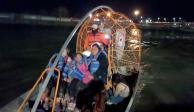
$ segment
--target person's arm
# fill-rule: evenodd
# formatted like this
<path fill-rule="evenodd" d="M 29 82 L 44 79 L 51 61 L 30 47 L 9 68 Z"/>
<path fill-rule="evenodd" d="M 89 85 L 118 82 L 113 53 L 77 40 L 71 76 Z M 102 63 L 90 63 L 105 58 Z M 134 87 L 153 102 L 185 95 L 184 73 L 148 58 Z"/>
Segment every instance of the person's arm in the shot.
<path fill-rule="evenodd" d="M 60 56 L 59 61 L 57 67 L 61 72 L 64 65 L 64 57 L 62 56 Z"/>
<path fill-rule="evenodd" d="M 69 68 L 69 64 L 66 64 L 63 70 L 62 74 L 62 78 L 65 80 L 68 76 Z"/>

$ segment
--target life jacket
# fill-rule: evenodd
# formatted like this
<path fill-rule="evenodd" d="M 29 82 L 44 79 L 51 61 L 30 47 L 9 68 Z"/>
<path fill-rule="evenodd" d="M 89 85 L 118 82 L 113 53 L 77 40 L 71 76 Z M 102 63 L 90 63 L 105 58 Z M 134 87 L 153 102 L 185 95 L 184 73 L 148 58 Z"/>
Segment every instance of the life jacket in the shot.
<path fill-rule="evenodd" d="M 69 64 L 69 66 L 64 68 L 67 68 L 64 70 L 67 70 L 66 74 L 68 77 L 75 78 L 79 80 L 82 80 L 83 78 L 83 74 L 79 69 L 75 61 L 73 61 Z"/>
<path fill-rule="evenodd" d="M 84 45 L 84 49 L 91 48 L 92 45 L 97 42 L 106 45 L 104 46 L 108 46 L 108 41 L 105 37 L 104 33 L 100 32 L 98 32 L 94 34 L 91 32 L 89 33 L 88 33 L 87 37 L 86 37 Z"/>
<path fill-rule="evenodd" d="M 85 84 L 88 84 L 91 80 L 95 79 L 94 78 L 89 71 L 87 65 L 85 63 L 81 63 L 83 64 L 78 65 L 78 69 L 82 72 L 83 76 L 82 82 Z"/>
<path fill-rule="evenodd" d="M 100 50 L 95 58 L 92 54 L 89 58 L 88 57 L 87 63 L 90 73 L 93 74 L 97 71 L 100 66 L 100 64 L 98 60 L 99 55 L 103 52 L 101 51 Z"/>

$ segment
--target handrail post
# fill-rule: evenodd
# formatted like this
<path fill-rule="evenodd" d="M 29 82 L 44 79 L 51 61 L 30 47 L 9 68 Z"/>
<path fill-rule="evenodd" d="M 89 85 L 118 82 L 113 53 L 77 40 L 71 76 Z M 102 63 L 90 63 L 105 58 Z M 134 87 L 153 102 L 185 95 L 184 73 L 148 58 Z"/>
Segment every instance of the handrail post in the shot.
<path fill-rule="evenodd" d="M 54 112 L 56 101 L 58 91 L 60 78 L 61 74 L 60 76 L 60 71 L 58 69 L 54 69 L 58 72 L 57 84 L 55 89 L 55 93 L 52 107 L 52 112 Z"/>

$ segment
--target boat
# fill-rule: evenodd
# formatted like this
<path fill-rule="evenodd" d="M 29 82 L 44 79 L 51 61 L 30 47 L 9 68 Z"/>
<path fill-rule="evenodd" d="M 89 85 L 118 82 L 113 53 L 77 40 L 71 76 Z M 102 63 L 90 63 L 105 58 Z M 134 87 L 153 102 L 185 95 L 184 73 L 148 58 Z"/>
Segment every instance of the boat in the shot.
<path fill-rule="evenodd" d="M 84 52 L 85 50 L 84 45 L 87 34 L 91 29 L 92 24 L 95 22 L 99 22 L 104 25 L 101 29 L 105 36 L 105 38 L 109 39 L 109 44 L 107 49 L 108 65 L 109 65 L 107 69 L 108 73 L 107 76 L 108 76 L 106 86 L 107 90 L 112 87 L 111 78 L 112 74 L 118 73 L 127 79 L 127 81 L 132 82 L 132 89 L 130 95 L 124 99 L 124 105 L 122 106 L 125 110 L 120 110 L 120 112 L 128 112 L 132 111 L 133 103 L 135 99 L 138 88 L 139 81 L 141 76 L 140 72 L 141 52 L 141 38 L 140 31 L 135 25 L 132 20 L 131 20 L 123 14 L 115 11 L 107 6 L 98 6 L 87 13 L 79 22 L 72 31 L 66 40 L 64 44 L 58 54 L 56 54 L 52 57 L 50 61 L 54 61 L 51 67 L 44 70 L 34 85 L 26 94 L 21 97 L 23 101 L 14 108 L 18 112 L 28 112 L 29 99 L 36 95 L 35 100 L 33 106 L 30 111 L 32 112 L 36 112 L 41 99 L 43 93 L 47 87 L 52 75 L 54 72 L 58 74 L 56 88 L 55 86 L 52 108 L 52 112 L 55 112 L 57 97 L 60 90 L 59 84 L 61 73 L 56 67 L 59 61 L 60 57 L 62 53 L 68 46 L 70 42 L 74 38 L 76 38 L 76 48 L 75 52 Z M 131 72 L 135 77 L 131 78 Z M 39 92 L 35 92 L 39 86 Z M 117 105 L 114 106 L 117 107 Z"/>

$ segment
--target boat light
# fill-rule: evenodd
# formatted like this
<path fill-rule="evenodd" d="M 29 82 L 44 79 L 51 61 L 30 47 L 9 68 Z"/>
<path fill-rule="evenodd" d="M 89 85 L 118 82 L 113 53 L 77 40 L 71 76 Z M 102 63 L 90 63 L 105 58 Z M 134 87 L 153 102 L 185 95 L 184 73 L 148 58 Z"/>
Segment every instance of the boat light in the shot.
<path fill-rule="evenodd" d="M 138 35 L 138 31 L 136 29 L 132 29 L 132 35 L 137 36 Z"/>
<path fill-rule="evenodd" d="M 95 17 L 94 21 L 100 21 L 100 19 L 96 18 Z"/>
<path fill-rule="evenodd" d="M 82 54 L 88 57 L 92 54 L 91 53 L 89 50 L 87 50 L 82 53 Z"/>
<path fill-rule="evenodd" d="M 130 43 L 137 44 L 140 42 L 136 40 L 130 40 Z"/>
<path fill-rule="evenodd" d="M 110 39 L 110 36 L 107 34 L 105 34 L 105 39 Z"/>
<path fill-rule="evenodd" d="M 89 17 L 92 18 L 92 14 L 89 14 Z"/>
<path fill-rule="evenodd" d="M 110 17 L 111 15 L 110 11 L 109 13 L 108 11 L 107 16 Z"/>
<path fill-rule="evenodd" d="M 96 14 L 97 17 L 99 17 L 99 14 Z"/>

